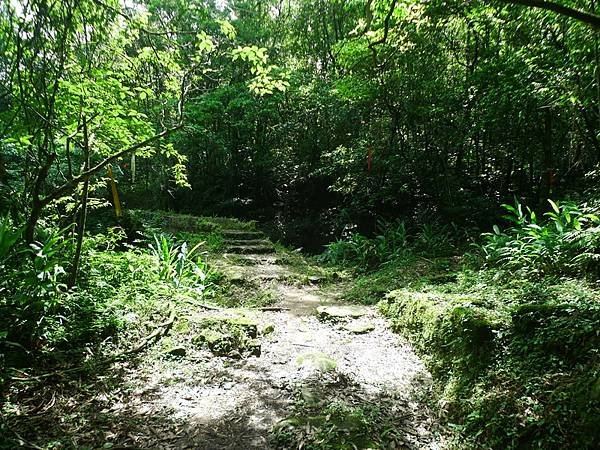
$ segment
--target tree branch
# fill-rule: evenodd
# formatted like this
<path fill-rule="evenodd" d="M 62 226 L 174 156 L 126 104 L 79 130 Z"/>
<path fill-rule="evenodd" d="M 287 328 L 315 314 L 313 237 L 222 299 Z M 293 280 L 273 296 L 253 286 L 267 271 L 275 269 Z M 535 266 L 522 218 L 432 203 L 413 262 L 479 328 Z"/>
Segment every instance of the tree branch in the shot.
<path fill-rule="evenodd" d="M 536 8 L 552 11 L 565 16 L 575 19 L 588 25 L 597 30 L 600 29 L 600 16 L 556 3 L 552 1 L 538 0 L 497 0 L 503 3 L 512 4 L 516 4 Z"/>
<path fill-rule="evenodd" d="M 368 47 L 371 51 L 374 65 L 377 65 L 377 52 L 375 46 L 385 43 L 387 39 L 389 31 L 390 21 L 392 15 L 395 9 L 398 0 L 393 0 L 391 4 L 384 20 L 384 32 L 383 37 L 375 41 L 368 44 Z"/>
<path fill-rule="evenodd" d="M 167 129 L 141 142 L 126 148 L 106 158 L 89 169 L 84 171 L 74 178 L 68 181 L 58 188 L 52 193 L 40 200 L 40 204 L 44 206 L 66 194 L 67 193 L 80 183 L 100 172 L 105 167 L 119 158 L 146 146 L 155 141 L 167 136 L 173 132 L 182 128 L 184 124 L 180 124 L 172 128 Z"/>

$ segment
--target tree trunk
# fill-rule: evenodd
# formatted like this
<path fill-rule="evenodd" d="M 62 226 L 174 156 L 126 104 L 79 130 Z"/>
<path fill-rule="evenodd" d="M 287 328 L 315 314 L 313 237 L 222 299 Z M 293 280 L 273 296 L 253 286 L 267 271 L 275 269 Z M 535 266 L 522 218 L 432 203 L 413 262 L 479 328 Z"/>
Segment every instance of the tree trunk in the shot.
<path fill-rule="evenodd" d="M 87 216 L 87 211 L 89 188 L 89 183 L 90 177 L 86 177 L 83 183 L 82 191 L 81 208 L 79 220 L 77 226 L 77 242 L 70 276 L 68 286 L 72 287 L 76 284 L 80 263 L 82 247 L 86 224 Z M 87 118 L 83 117 L 84 159 L 84 172 L 89 170 L 90 166 L 90 152 L 88 132 L 87 122 Z"/>
<path fill-rule="evenodd" d="M 552 110 L 547 106 L 544 110 L 544 132 L 542 138 L 543 163 L 542 168 L 543 172 L 539 198 L 540 206 L 544 205 L 546 201 L 550 196 L 554 177 L 552 142 Z"/>

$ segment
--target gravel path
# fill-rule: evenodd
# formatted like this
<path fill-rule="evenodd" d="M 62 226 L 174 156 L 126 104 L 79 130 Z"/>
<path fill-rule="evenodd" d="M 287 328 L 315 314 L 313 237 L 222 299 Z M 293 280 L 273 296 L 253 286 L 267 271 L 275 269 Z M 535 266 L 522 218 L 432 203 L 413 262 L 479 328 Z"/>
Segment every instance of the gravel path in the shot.
<path fill-rule="evenodd" d="M 245 275 L 263 276 L 278 293 L 281 311 L 254 311 L 245 313 L 263 325 L 273 324 L 275 331 L 263 338 L 261 356 L 236 360 L 210 356 L 205 352 L 189 353 L 181 360 L 167 361 L 161 360 L 132 374 L 131 384 L 135 394 L 123 400 L 121 407 L 144 412 L 147 416 L 168 417 L 168 421 L 153 421 L 153 433 L 142 432 L 128 436 L 129 443 L 144 448 L 243 449 L 269 449 L 268 435 L 273 426 L 291 413 L 294 394 L 300 389 L 318 396 L 341 397 L 369 401 L 392 399 L 406 417 L 404 448 L 437 449 L 443 447 L 434 413 L 421 401 L 431 387 L 430 376 L 407 342 L 389 330 L 374 308 L 366 308 L 366 315 L 358 320 L 374 324 L 374 330 L 364 334 L 355 334 L 344 329 L 342 324 L 320 322 L 314 314 L 315 308 L 322 304 L 340 304 L 323 295 L 315 286 L 294 287 L 279 281 L 272 274 L 287 272 L 271 258 L 258 258 L 258 264 L 244 266 Z M 323 371 L 314 360 L 322 359 L 335 361 L 336 368 L 332 372 Z"/>

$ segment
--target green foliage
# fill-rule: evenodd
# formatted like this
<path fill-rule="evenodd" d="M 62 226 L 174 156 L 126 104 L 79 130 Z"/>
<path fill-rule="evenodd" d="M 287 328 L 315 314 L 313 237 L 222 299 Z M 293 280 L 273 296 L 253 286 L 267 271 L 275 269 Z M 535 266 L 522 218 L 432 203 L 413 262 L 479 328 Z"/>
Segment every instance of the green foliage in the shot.
<path fill-rule="evenodd" d="M 254 77 L 248 84 L 250 90 L 260 96 L 268 94 L 272 94 L 276 91 L 284 92 L 291 85 L 287 80 L 289 74 L 280 70 L 275 65 L 267 65 L 268 57 L 266 48 L 260 48 L 255 45 L 251 46 L 239 47 L 233 50 L 232 55 L 233 62 L 239 59 L 247 62 L 251 65 L 250 70 Z"/>
<path fill-rule="evenodd" d="M 373 270 L 385 265 L 393 266 L 404 260 L 409 260 L 415 255 L 426 255 L 432 257 L 451 254 L 454 250 L 453 240 L 447 228 L 429 224 L 425 224 L 415 236 L 410 236 L 406 229 L 405 223 L 401 221 L 390 222 L 380 221 L 378 225 L 379 233 L 373 238 L 369 238 L 357 233 L 351 233 L 347 239 L 337 241 L 328 245 L 321 258 L 322 260 L 331 264 L 352 267 L 365 271 Z"/>
<path fill-rule="evenodd" d="M 186 244 L 174 244 L 163 235 L 155 237 L 155 243 L 149 248 L 137 248 L 126 243 L 124 230 L 120 227 L 108 227 L 105 234 L 97 233 L 84 241 L 80 282 L 72 289 L 66 290 L 64 268 L 68 267 L 72 244 L 65 230 L 47 232 L 28 249 L 17 243 L 2 263 L 6 276 L 0 281 L 0 359 L 6 367 L 32 367 L 43 361 L 50 364 L 68 360 L 73 364 L 93 351 L 98 356 L 128 342 L 128 337 L 139 340 L 146 333 L 146 322 L 154 322 L 156 315 L 166 317 L 169 306 L 181 303 L 200 302 L 215 290 L 218 276 L 201 257 L 197 245 L 189 250 Z"/>
<path fill-rule="evenodd" d="M 452 373 L 447 371 L 448 367 L 457 372 L 470 372 L 488 363 L 490 354 L 493 350 L 494 336 L 498 331 L 498 318 L 494 312 L 482 308 L 482 301 L 475 297 L 446 294 L 442 295 L 408 292 L 410 291 L 392 291 L 380 305 L 383 314 L 395 318 L 391 325 L 397 330 L 401 330 L 412 340 L 421 352 L 426 352 L 436 366 L 432 365 L 434 375 L 445 377 Z"/>
<path fill-rule="evenodd" d="M 462 226 L 490 227 L 495 203 L 517 195 L 530 201 L 597 190 L 600 149 L 598 126 L 598 36 L 578 21 L 549 12 L 497 2 L 419 1 L 255 1 L 251 2 L 71 0 L 4 1 L 0 3 L 0 343 L 10 340 L 35 348 L 54 349 L 135 328 L 135 319 L 164 311 L 166 299 L 198 300 L 210 295 L 222 304 L 264 304 L 275 297 L 260 286 L 210 286 L 211 275 L 196 243 L 213 252 L 223 248 L 222 228 L 255 227 L 249 223 L 160 212 L 142 214 L 156 233 L 171 232 L 180 243 L 156 236 L 150 251 L 132 247 L 140 236 L 122 221 L 124 233 L 93 228 L 95 236 L 85 239 L 80 284 L 67 292 L 65 282 L 73 249 L 73 233 L 59 230 L 79 217 L 85 166 L 102 167 L 109 156 L 124 206 L 270 219 L 282 240 L 316 252 L 351 223 L 362 231 L 328 245 L 322 260 L 358 271 L 359 277 L 346 296 L 371 304 L 393 288 L 427 289 L 427 298 L 407 300 L 389 313 L 401 317 L 415 342 L 418 326 L 427 328 L 434 357 L 462 371 L 468 366 L 485 374 L 474 386 L 497 400 L 473 393 L 464 425 L 479 443 L 528 446 L 528 439 L 558 446 L 542 421 L 594 429 L 587 416 L 577 426 L 575 407 L 549 413 L 546 403 L 562 407 L 559 396 L 577 398 L 585 408 L 585 384 L 599 385 L 586 355 L 596 320 L 593 304 L 538 284 L 558 277 L 597 278 L 600 271 L 600 222 L 594 211 L 571 202 L 550 202 L 551 211 L 539 216 L 521 204 L 505 205 L 510 226 L 484 235 L 485 272 L 443 275 L 457 249 L 452 228 L 434 225 L 433 215 Z M 501 326 L 486 349 L 505 351 L 495 384 L 466 344 L 498 314 Z M 91 178 L 91 194 L 99 204 L 107 198 L 102 170 Z M 576 370 L 554 371 L 564 352 L 573 355 Z M 165 138 L 147 141 L 158 132 L 180 124 L 186 125 Z M 307 279 L 320 271 L 298 264 L 299 278 Z M 522 347 L 532 351 L 543 374 L 531 370 L 533 356 L 516 351 Z M 499 284 L 515 276 L 524 284 L 504 290 Z M 561 3 L 592 11 L 595 7 L 570 0 Z M 400 220 L 373 226 L 378 215 Z M 548 373 L 552 377 L 544 391 L 538 381 Z M 503 428 L 525 434 L 500 437 Z M 478 304 L 464 305 L 475 291 Z M 567 307 L 555 305 L 553 296 L 562 298 Z M 516 423 L 493 413 L 495 407 Z M 505 386 L 521 385 L 518 395 Z M 447 357 L 441 351 L 444 339 L 449 349 Z"/>
<path fill-rule="evenodd" d="M 600 219 L 596 214 L 586 213 L 573 202 L 556 202 L 549 200 L 552 210 L 544 214 L 545 221 L 538 217 L 535 212 L 516 201 L 514 206 L 502 205 L 508 213 L 504 217 L 514 225 L 502 231 L 498 226 L 494 226 L 494 233 L 484 233 L 486 242 L 482 247 L 488 265 L 515 271 L 531 276 L 563 273 L 576 274 L 587 274 L 598 273 L 600 257 Z"/>
<path fill-rule="evenodd" d="M 198 243 L 189 250 L 186 242 L 179 245 L 173 243 L 164 235 L 154 235 L 154 243 L 149 246 L 156 261 L 159 278 L 164 281 L 171 282 L 177 287 L 184 283 L 195 286 L 202 291 L 207 287 L 203 284 L 196 286 L 197 282 L 204 283 L 208 278 L 207 266 L 201 259 L 198 250 L 203 243 Z"/>
<path fill-rule="evenodd" d="M 329 244 L 323 256 L 324 260 L 330 263 L 340 265 L 354 265 L 365 270 L 372 269 L 377 267 L 385 262 L 394 261 L 401 258 L 406 254 L 407 248 L 407 235 L 405 226 L 403 222 L 399 221 L 390 223 L 380 222 L 379 226 L 381 233 L 372 239 L 368 238 L 357 233 L 350 234 L 348 238 Z"/>
<path fill-rule="evenodd" d="M 33 242 L 30 246 L 30 250 L 33 262 L 32 266 L 21 272 L 23 283 L 22 289 L 18 296 L 23 298 L 23 301 L 28 302 L 32 299 L 58 299 L 61 293 L 67 289 L 64 281 L 66 274 L 65 270 L 63 266 L 69 253 L 72 242 L 65 237 L 67 229 L 57 231 L 52 231 L 45 236 L 42 241 Z"/>
<path fill-rule="evenodd" d="M 0 217 L 0 269 L 4 261 L 9 255 L 10 251 L 21 236 L 21 230 L 15 228 L 12 223 L 8 216 L 3 216 L 5 217 Z"/>
<path fill-rule="evenodd" d="M 32 243 L 29 248 L 14 239 L 15 234 L 8 240 L 14 243 L 9 249 L 1 266 L 4 275 L 0 285 L 0 330 L 5 330 L 9 340 L 27 346 L 41 339 L 45 339 L 56 322 L 61 320 L 60 314 L 66 302 L 66 273 L 65 269 L 70 253 L 71 241 L 67 235 L 67 229 L 51 230 L 40 235 L 40 240 Z M 16 229 L 13 233 L 21 234 Z M 4 236 L 8 236 L 5 230 Z"/>

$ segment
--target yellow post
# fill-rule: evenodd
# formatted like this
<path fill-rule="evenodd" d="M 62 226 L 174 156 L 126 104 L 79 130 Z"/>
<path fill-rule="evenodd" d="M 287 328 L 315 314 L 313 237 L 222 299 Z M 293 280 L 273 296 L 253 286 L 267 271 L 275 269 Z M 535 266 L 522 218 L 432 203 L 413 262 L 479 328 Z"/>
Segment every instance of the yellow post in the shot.
<path fill-rule="evenodd" d="M 119 197 L 116 184 L 114 180 L 114 178 L 111 165 L 108 165 L 107 167 L 109 178 L 110 176 L 111 183 L 111 187 L 116 217 L 121 217 L 122 215 L 122 211 Z"/>

